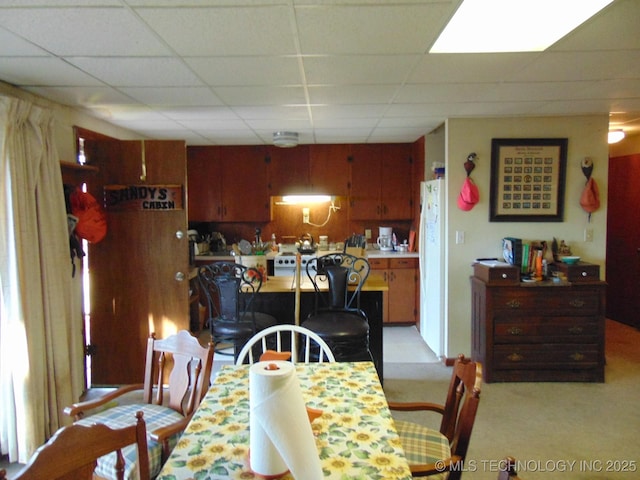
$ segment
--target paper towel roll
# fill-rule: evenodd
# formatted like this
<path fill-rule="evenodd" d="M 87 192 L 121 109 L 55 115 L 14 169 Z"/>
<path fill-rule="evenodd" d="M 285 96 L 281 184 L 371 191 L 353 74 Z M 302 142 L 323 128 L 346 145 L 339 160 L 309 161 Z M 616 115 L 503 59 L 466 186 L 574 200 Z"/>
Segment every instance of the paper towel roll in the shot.
<path fill-rule="evenodd" d="M 322 480 L 323 475 L 313 433 L 294 366 L 291 362 L 277 361 L 257 362 L 250 367 L 250 465 L 253 472 L 264 477 L 275 477 L 289 470 L 296 480 Z"/>

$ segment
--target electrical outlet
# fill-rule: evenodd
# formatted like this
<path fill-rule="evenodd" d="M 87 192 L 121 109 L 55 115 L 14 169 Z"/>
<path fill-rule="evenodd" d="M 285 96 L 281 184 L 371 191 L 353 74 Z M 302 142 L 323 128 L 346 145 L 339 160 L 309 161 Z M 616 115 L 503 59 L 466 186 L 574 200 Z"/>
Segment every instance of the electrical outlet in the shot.
<path fill-rule="evenodd" d="M 593 242 L 593 237 L 594 233 L 592 228 L 586 228 L 584 231 L 584 241 L 587 242 Z"/>
<path fill-rule="evenodd" d="M 365 238 L 367 239 L 371 239 L 372 237 L 372 233 L 371 229 L 365 229 Z"/>
<path fill-rule="evenodd" d="M 303 224 L 308 224 L 309 222 L 310 209 L 305 207 L 306 208 L 302 208 L 303 220 Z"/>

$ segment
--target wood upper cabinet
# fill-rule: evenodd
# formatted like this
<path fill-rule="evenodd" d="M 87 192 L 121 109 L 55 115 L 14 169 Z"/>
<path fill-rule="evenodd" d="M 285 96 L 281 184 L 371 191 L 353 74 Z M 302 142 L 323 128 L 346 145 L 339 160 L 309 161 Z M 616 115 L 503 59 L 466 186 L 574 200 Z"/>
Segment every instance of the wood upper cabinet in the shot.
<path fill-rule="evenodd" d="M 380 145 L 374 144 L 359 144 L 352 145 L 351 154 L 349 158 L 350 166 L 350 218 L 353 220 L 364 220 L 377 219 L 381 218 L 380 196 L 381 174 L 381 152 Z"/>
<path fill-rule="evenodd" d="M 410 220 L 412 216 L 412 154 L 411 145 L 405 144 L 361 144 L 352 146 L 352 152 L 350 157 L 351 175 L 350 194 L 351 220 Z"/>
<path fill-rule="evenodd" d="M 309 152 L 309 163 L 310 193 L 326 194 L 345 197 L 349 195 L 349 164 L 348 160 L 351 150 L 350 145 L 344 144 L 320 144 L 318 145 L 313 145 Z"/>
<path fill-rule="evenodd" d="M 195 146 L 187 148 L 188 204 L 190 221 L 245 222 L 268 222 L 270 218 L 270 200 L 268 186 L 268 171 L 263 147 L 250 146 L 217 147 L 203 146 Z"/>
<path fill-rule="evenodd" d="M 265 148 L 265 157 L 268 163 L 269 189 L 269 193 L 274 196 L 278 195 L 297 194 L 308 193 L 310 181 L 309 168 L 309 145 L 300 145 L 292 148 L 285 148 L 270 146 Z"/>
<path fill-rule="evenodd" d="M 382 165 L 381 170 L 382 179 L 381 186 L 381 203 L 382 219 L 399 220 L 408 220 L 412 218 L 412 165 L 413 161 L 411 144 L 383 144 L 381 148 Z"/>

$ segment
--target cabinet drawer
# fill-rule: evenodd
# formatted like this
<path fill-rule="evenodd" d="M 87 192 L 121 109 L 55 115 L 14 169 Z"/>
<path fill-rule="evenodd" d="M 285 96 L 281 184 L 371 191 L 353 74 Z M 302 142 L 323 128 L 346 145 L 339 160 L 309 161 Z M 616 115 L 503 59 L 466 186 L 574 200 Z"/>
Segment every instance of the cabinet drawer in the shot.
<path fill-rule="evenodd" d="M 585 262 L 579 262 L 576 264 L 570 265 L 561 262 L 557 264 L 557 268 L 566 275 L 568 281 L 574 283 L 591 282 L 600 281 L 600 269 L 599 265 Z"/>
<path fill-rule="evenodd" d="M 494 344 L 543 343 L 597 343 L 602 333 L 599 326 L 598 317 L 516 317 L 507 316 L 496 318 L 494 322 Z"/>
<path fill-rule="evenodd" d="M 565 368 L 591 368 L 600 364 L 601 353 L 597 344 L 556 344 L 552 345 L 545 344 L 541 345 L 495 345 L 493 353 L 494 368 L 507 369 Z"/>
<path fill-rule="evenodd" d="M 394 269 L 410 268 L 412 269 L 418 267 L 418 258 L 393 258 L 389 260 L 389 268 Z"/>
<path fill-rule="evenodd" d="M 600 297 L 597 292 L 582 289 L 578 291 L 567 287 L 534 287 L 530 288 L 507 288 L 497 291 L 493 297 L 495 312 L 508 312 L 512 315 L 525 314 L 529 313 L 543 315 L 581 315 L 585 316 L 598 314 L 600 306 Z M 536 288 L 535 294 L 530 293 Z"/>
<path fill-rule="evenodd" d="M 518 285 L 520 280 L 520 273 L 517 267 L 505 263 L 498 266 L 490 266 L 480 263 L 473 264 L 474 271 L 474 275 L 488 284 L 495 285 Z"/>
<path fill-rule="evenodd" d="M 370 257 L 367 259 L 370 265 L 371 269 L 387 269 L 389 264 L 388 259 L 386 258 L 374 258 Z"/>

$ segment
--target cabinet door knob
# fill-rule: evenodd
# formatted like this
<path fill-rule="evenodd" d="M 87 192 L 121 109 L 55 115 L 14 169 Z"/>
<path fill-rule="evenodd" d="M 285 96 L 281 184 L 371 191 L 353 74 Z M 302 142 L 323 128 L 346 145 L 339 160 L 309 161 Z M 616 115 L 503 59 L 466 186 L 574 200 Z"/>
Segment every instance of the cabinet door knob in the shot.
<path fill-rule="evenodd" d="M 185 280 L 185 274 L 182 272 L 177 272 L 174 277 L 176 281 L 181 282 Z"/>

